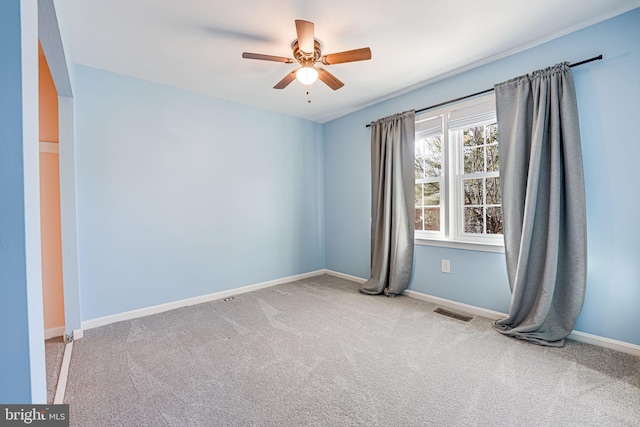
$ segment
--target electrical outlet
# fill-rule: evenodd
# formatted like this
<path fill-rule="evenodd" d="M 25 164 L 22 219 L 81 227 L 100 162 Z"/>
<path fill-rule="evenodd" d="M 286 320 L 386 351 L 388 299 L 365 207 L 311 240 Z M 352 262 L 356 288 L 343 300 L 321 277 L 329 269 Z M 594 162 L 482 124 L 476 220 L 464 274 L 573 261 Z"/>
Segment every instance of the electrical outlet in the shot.
<path fill-rule="evenodd" d="M 450 260 L 441 259 L 441 269 L 443 273 L 450 273 Z"/>

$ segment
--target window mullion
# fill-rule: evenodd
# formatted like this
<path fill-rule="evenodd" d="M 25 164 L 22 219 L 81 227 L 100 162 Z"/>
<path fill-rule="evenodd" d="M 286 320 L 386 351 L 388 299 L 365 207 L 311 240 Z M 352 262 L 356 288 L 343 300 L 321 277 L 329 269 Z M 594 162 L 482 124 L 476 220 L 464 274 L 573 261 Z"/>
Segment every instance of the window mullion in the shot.
<path fill-rule="evenodd" d="M 444 232 L 445 238 L 449 240 L 453 238 L 452 231 L 452 225 L 454 224 L 455 216 L 455 208 L 452 208 L 452 203 L 455 199 L 455 183 L 452 177 L 452 173 L 455 169 L 456 158 L 455 141 L 452 140 L 449 130 L 448 117 L 450 115 L 446 114 L 443 126 L 443 136 L 445 140 L 445 162 L 446 167 L 443 176 L 445 183 L 445 189 L 444 193 L 445 199 L 443 208 L 444 226 L 445 224 Z"/>

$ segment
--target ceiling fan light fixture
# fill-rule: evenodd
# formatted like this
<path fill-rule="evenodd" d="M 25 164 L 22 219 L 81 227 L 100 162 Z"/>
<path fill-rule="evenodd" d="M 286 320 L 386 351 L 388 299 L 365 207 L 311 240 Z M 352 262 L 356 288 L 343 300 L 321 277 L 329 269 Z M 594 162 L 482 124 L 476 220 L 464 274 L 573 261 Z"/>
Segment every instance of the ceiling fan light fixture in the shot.
<path fill-rule="evenodd" d="M 280 90 L 285 88 L 296 79 L 306 86 L 311 85 L 318 79 L 335 91 L 345 86 L 340 80 L 321 66 L 315 69 L 315 65 L 321 64 L 326 66 L 330 65 L 367 60 L 371 59 L 371 51 L 369 47 L 322 55 L 322 43 L 314 37 L 314 24 L 308 21 L 295 20 L 297 38 L 291 44 L 293 58 L 245 52 L 241 53 L 243 58 L 292 64 L 297 62 L 302 68 L 290 71 L 272 88 Z"/>
<path fill-rule="evenodd" d="M 318 78 L 318 71 L 311 66 L 305 66 L 301 68 L 296 72 L 296 77 L 298 81 L 305 85 L 309 85 L 315 82 Z"/>

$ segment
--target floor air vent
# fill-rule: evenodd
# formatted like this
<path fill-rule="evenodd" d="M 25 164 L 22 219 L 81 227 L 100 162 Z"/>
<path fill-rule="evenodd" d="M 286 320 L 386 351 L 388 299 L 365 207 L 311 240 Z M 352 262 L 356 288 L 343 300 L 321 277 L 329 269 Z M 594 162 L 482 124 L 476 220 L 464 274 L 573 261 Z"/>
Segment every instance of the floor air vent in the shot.
<path fill-rule="evenodd" d="M 441 308 L 437 308 L 433 311 L 436 313 L 450 317 L 459 320 L 466 322 L 468 322 L 474 318 L 472 317 L 464 314 L 458 313 Z"/>

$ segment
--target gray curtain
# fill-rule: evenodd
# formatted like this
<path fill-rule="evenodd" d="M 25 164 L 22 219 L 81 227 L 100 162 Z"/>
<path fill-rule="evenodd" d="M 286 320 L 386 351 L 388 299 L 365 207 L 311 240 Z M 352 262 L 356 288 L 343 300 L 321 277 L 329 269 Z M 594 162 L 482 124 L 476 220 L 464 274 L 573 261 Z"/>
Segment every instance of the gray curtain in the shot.
<path fill-rule="evenodd" d="M 534 73 L 513 79 L 495 86 L 499 135 L 500 171 L 506 260 L 512 299 L 508 318 L 495 322 L 495 329 L 506 335 L 544 345 L 559 347 L 564 345 L 564 338 L 572 331 L 583 303 L 586 285 L 587 254 L 585 192 L 575 89 L 571 70 L 566 62 Z"/>
<path fill-rule="evenodd" d="M 360 291 L 367 294 L 378 294 L 383 293 L 388 296 L 394 296 L 401 293 L 408 287 L 413 263 L 414 237 L 414 197 L 415 175 L 414 169 L 415 123 L 415 111 L 406 111 L 371 123 L 371 162 L 372 184 L 371 233 L 371 277 L 361 286 Z"/>

